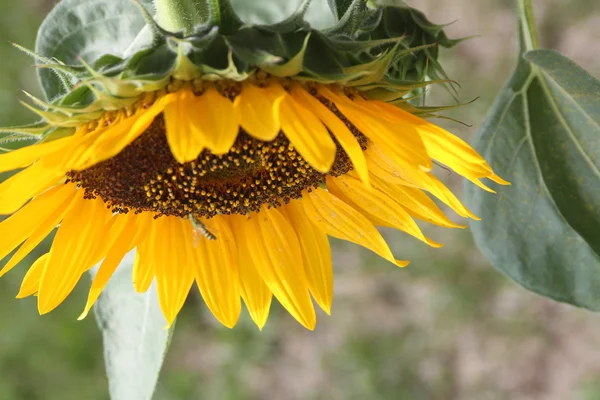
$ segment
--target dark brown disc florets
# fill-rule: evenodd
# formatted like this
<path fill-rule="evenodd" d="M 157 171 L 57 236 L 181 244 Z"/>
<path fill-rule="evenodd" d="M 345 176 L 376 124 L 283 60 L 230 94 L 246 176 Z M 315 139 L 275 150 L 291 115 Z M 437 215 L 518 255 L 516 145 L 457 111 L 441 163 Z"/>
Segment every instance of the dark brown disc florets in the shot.
<path fill-rule="evenodd" d="M 301 197 L 303 190 L 316 187 L 324 182 L 326 175 L 338 176 L 352 169 L 351 161 L 337 142 L 337 153 L 333 165 L 327 174 L 320 173 L 311 167 L 296 150 L 282 132 L 272 141 L 266 142 L 253 138 L 241 129 L 235 143 L 226 155 L 215 155 L 205 150 L 192 162 L 180 164 L 173 158 L 166 139 L 163 116 L 159 116 L 143 134 L 113 158 L 82 171 L 72 171 L 68 173 L 69 180 L 76 182 L 84 189 L 88 198 L 102 198 L 112 210 L 120 213 L 149 211 L 162 215 L 185 217 L 191 214 L 201 217 L 209 218 L 218 214 L 245 214 L 258 211 L 263 204 L 275 207 Z M 365 150 L 367 139 L 339 113 L 335 106 L 324 99 L 320 99 L 347 124 Z"/>

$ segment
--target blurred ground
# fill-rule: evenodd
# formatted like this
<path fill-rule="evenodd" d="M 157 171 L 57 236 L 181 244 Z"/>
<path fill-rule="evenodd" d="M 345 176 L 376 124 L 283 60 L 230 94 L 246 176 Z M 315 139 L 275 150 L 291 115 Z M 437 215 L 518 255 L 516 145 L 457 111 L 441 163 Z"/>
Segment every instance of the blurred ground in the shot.
<path fill-rule="evenodd" d="M 233 331 L 219 326 L 193 292 L 177 324 L 177 329 L 155 399 L 392 399 L 529 400 L 600 399 L 600 318 L 594 314 L 549 301 L 522 290 L 491 267 L 476 250 L 468 231 L 426 230 L 433 239 L 447 244 L 443 249 L 430 249 L 403 235 L 385 231 L 397 257 L 414 260 L 409 267 L 400 271 L 366 251 L 345 243 L 335 242 L 336 291 L 332 317 L 320 314 L 316 332 L 307 332 L 278 306 L 273 307 L 272 316 L 262 333 L 257 331 L 246 316 Z M 102 359 L 101 339 L 92 317 L 77 323 L 88 282 L 84 282 L 62 307 L 48 316 L 38 317 L 34 299 L 14 300 L 25 271 L 25 264 L 0 281 L 0 400 L 55 400 L 108 399 Z M 450 76 L 462 84 L 461 99 L 467 101 L 479 96 L 475 103 L 450 114 L 474 127 L 443 124 L 467 140 L 481 123 L 484 115 L 514 65 L 516 32 L 512 0 L 427 0 L 411 2 L 438 23 L 458 21 L 447 28 L 453 37 L 480 35 L 443 54 L 443 62 Z M 18 105 L 19 89 L 37 92 L 32 61 L 3 42 L 10 39 L 32 49 L 37 27 L 53 2 L 42 0 L 6 0 L 0 3 L 0 125 L 28 122 L 33 118 Z M 600 10 L 595 0 L 536 0 L 536 12 L 544 46 L 558 49 L 595 75 L 600 76 Z M 462 185 L 456 174 L 440 173 L 458 192 Z M 448 100 L 434 92 L 429 98 L 432 103 Z"/>

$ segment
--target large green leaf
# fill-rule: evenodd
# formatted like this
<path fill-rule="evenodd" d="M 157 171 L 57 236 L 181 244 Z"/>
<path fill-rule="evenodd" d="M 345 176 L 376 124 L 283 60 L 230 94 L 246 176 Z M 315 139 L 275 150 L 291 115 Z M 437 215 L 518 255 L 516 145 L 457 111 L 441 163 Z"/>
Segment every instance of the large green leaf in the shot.
<path fill-rule="evenodd" d="M 61 0 L 47 16 L 38 31 L 35 52 L 41 56 L 49 58 L 55 58 L 68 65 L 81 65 L 80 58 L 91 64 L 103 55 L 108 54 L 122 56 L 133 42 L 144 26 L 145 22 L 139 9 L 132 0 Z M 48 69 L 39 69 L 38 74 L 41 85 L 48 100 L 52 100 L 66 93 L 68 89 L 56 72 Z M 139 3 L 152 8 L 152 0 L 143 0 Z"/>
<path fill-rule="evenodd" d="M 492 165 L 500 176 L 512 182 L 512 186 L 499 188 L 497 195 L 483 192 L 470 185 L 466 188 L 467 205 L 484 221 L 471 223 L 477 245 L 493 264 L 523 286 L 533 291 L 551 298 L 596 311 L 600 310 L 600 82 L 569 59 L 552 50 L 531 50 L 523 54 L 513 76 L 499 95 L 485 123 L 476 137 L 475 146 Z"/>
<path fill-rule="evenodd" d="M 151 400 L 154 391 L 172 331 L 165 328 L 167 324 L 159 306 L 157 292 L 153 284 L 147 292 L 141 294 L 134 291 L 132 280 L 133 255 L 128 254 L 110 280 L 94 307 L 97 320 L 103 336 L 104 356 L 109 385 L 111 400 Z"/>

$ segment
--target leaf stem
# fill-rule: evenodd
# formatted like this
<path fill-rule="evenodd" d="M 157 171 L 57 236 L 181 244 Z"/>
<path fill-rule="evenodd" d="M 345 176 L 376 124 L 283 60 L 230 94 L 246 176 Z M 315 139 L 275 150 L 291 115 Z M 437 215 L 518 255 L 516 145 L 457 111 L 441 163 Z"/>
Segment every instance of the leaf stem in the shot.
<path fill-rule="evenodd" d="M 532 0 L 517 0 L 521 33 L 524 47 L 522 50 L 527 51 L 535 49 L 539 47 L 539 43 L 538 38 L 533 11 L 533 7 Z"/>

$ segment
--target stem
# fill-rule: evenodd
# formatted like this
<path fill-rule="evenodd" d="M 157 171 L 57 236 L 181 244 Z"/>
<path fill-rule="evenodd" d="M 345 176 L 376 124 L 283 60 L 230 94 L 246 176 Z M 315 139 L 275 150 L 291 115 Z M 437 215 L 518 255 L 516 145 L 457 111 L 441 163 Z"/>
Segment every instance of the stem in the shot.
<path fill-rule="evenodd" d="M 169 31 L 174 32 L 182 31 L 187 32 L 192 28 L 190 19 L 186 14 L 186 8 L 182 0 L 154 0 L 154 4 L 156 9 L 156 19 L 160 26 Z"/>
<path fill-rule="evenodd" d="M 216 25 L 220 25 L 220 18 L 221 20 L 219 0 L 206 0 L 208 8 L 209 16 L 210 19 L 212 23 Z"/>
<path fill-rule="evenodd" d="M 539 47 L 539 45 L 533 10 L 532 0 L 517 0 L 520 26 L 524 47 L 523 51 L 527 51 L 535 49 Z"/>
<path fill-rule="evenodd" d="M 165 29 L 172 32 L 179 32 L 183 31 L 186 35 L 192 33 L 194 26 L 208 22 L 217 26 L 220 22 L 220 11 L 219 0 L 154 0 L 154 4 L 156 9 L 156 18 L 158 23 Z"/>

